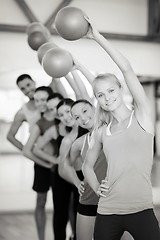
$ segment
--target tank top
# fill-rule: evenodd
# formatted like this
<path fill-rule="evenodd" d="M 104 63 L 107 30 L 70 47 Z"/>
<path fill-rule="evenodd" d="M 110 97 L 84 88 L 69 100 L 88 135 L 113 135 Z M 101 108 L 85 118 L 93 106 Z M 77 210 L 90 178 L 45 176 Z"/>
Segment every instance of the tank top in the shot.
<path fill-rule="evenodd" d="M 98 213 L 103 214 L 128 214 L 133 213 L 147 209 L 153 208 L 152 195 L 151 177 L 151 173 L 153 158 L 153 140 L 154 136 L 143 129 L 138 122 L 134 114 L 132 114 L 130 119 L 130 123 L 126 129 L 119 133 L 111 134 L 111 132 L 108 136 L 107 132 L 109 132 L 110 124 L 106 129 L 105 125 L 102 132 L 102 136 L 103 148 L 104 152 L 107 157 L 108 164 L 106 180 L 108 180 L 109 191 L 107 193 L 106 198 L 100 197 L 98 208 Z"/>
<path fill-rule="evenodd" d="M 29 129 L 30 133 L 33 126 L 41 117 L 41 116 L 38 110 L 30 110 L 27 105 L 27 103 L 23 105 L 22 110 L 27 122 L 29 123 Z"/>
<path fill-rule="evenodd" d="M 97 205 L 98 203 L 99 198 L 90 186 L 84 178 L 84 186 L 85 190 L 82 196 L 81 195 L 79 201 L 81 204 L 90 205 Z M 106 178 L 105 177 L 106 172 L 107 168 L 107 164 L 105 156 L 102 150 L 94 166 L 94 170 L 98 180 L 101 184 L 102 179 Z M 82 159 L 84 160 L 88 149 L 89 148 L 90 140 L 90 135 L 88 132 L 85 136 L 83 146 L 81 152 Z"/>
<path fill-rule="evenodd" d="M 42 116 L 40 120 L 38 120 L 37 125 L 38 125 L 40 130 L 40 134 L 43 135 L 47 129 L 53 126 L 54 126 L 58 127 L 57 126 L 55 122 L 55 120 L 50 121 L 45 118 Z M 59 143 L 59 138 L 55 139 L 53 139 L 50 141 L 53 146 L 54 150 L 54 156 L 58 156 L 59 152 L 59 145 L 58 141 Z"/>

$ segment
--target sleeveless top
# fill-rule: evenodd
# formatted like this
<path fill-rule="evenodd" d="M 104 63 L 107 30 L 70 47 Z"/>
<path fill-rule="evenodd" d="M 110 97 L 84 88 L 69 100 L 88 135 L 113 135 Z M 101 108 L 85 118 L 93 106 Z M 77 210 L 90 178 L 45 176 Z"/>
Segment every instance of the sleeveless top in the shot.
<path fill-rule="evenodd" d="M 80 137 L 88 132 L 88 130 L 80 127 L 78 127 L 78 133 L 77 138 Z M 65 181 L 69 184 L 71 184 L 59 176 L 58 168 L 58 164 L 56 164 L 55 167 L 55 177 L 58 182 L 58 179 L 63 179 L 63 181 Z M 64 137 L 64 136 L 59 135 L 57 139 L 58 147 L 58 154 L 59 156 L 59 151 L 61 143 Z M 76 171 L 78 177 L 81 181 L 84 177 L 83 174 L 81 170 L 77 170 L 79 171 Z M 73 129 L 70 127 L 66 127 L 66 131 L 69 132 Z"/>
<path fill-rule="evenodd" d="M 55 120 L 50 121 L 45 118 L 42 116 L 40 120 L 38 120 L 37 124 L 40 130 L 41 135 L 43 135 L 47 129 L 53 126 L 54 126 L 58 127 L 57 126 L 55 122 Z M 53 139 L 50 141 L 53 146 L 54 150 L 54 156 L 58 156 L 59 152 L 59 142 L 58 144 L 59 138 L 55 139 Z"/>
<path fill-rule="evenodd" d="M 98 203 L 99 198 L 90 186 L 86 181 L 84 178 L 84 186 L 85 190 L 82 196 L 81 195 L 79 201 L 81 204 L 90 205 L 97 205 Z M 106 178 L 105 177 L 106 172 L 107 168 L 107 164 L 105 156 L 102 150 L 95 164 L 94 169 L 96 175 L 99 182 L 101 183 L 102 179 Z M 81 152 L 82 159 L 84 160 L 88 149 L 89 148 L 90 140 L 89 138 L 90 136 L 88 132 L 85 136 L 84 142 L 83 145 Z"/>
<path fill-rule="evenodd" d="M 41 115 L 38 110 L 32 110 L 28 109 L 27 103 L 26 105 L 25 103 L 22 107 L 22 110 L 27 122 L 29 123 L 29 129 L 31 133 L 31 130 L 33 126 L 41 117 Z"/>
<path fill-rule="evenodd" d="M 98 213 L 103 214 L 128 214 L 138 212 L 146 209 L 153 208 L 152 196 L 151 173 L 153 158 L 153 140 L 154 136 L 143 129 L 137 121 L 136 117 L 132 114 L 127 128 L 121 132 L 113 134 L 111 134 L 109 130 L 111 124 L 109 124 L 107 128 L 104 127 L 102 135 L 103 148 L 104 152 L 107 157 L 108 165 L 106 180 L 108 180 L 109 191 L 107 193 L 106 198 L 100 197 L 98 208 Z"/>

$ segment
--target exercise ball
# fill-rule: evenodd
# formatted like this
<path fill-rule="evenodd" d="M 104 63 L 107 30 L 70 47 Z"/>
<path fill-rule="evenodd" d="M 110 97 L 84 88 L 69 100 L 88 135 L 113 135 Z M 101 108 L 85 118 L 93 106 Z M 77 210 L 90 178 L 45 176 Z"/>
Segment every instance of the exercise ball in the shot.
<path fill-rule="evenodd" d="M 53 48 L 55 49 L 51 49 L 46 52 L 42 60 L 42 65 L 46 73 L 50 76 L 56 78 L 62 77 L 68 74 L 71 70 L 73 66 L 73 60 L 71 54 L 67 51 L 63 49 L 59 48 Z"/>
<path fill-rule="evenodd" d="M 42 62 L 42 59 L 46 52 L 51 49 L 56 48 L 57 48 L 59 47 L 55 44 L 51 42 L 46 42 L 48 43 L 45 43 L 38 48 L 38 53 L 37 51 L 38 57 L 38 59 L 41 65 Z"/>
<path fill-rule="evenodd" d="M 47 42 L 48 40 L 44 34 L 44 33 L 37 31 L 33 32 L 28 36 L 28 43 L 30 47 L 34 50 L 38 50 L 39 47 L 43 44 Z"/>
<path fill-rule="evenodd" d="M 84 16 L 85 16 L 84 12 L 80 9 L 75 7 L 64 7 L 58 12 L 55 18 L 55 27 L 60 36 L 67 40 L 76 40 L 81 38 L 87 34 L 89 25 L 88 23 L 85 19 Z"/>
<path fill-rule="evenodd" d="M 31 22 L 33 23 L 29 24 L 26 30 L 27 35 L 29 36 L 31 33 L 39 31 L 37 32 L 40 32 L 44 33 L 49 40 L 50 36 L 50 33 L 47 27 L 45 27 L 42 23 L 38 22 Z"/>

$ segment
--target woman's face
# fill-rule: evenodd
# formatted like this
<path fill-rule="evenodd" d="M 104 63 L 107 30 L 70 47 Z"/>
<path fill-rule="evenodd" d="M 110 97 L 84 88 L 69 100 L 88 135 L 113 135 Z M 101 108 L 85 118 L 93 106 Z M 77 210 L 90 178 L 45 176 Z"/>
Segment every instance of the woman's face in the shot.
<path fill-rule="evenodd" d="M 40 112 L 42 113 L 46 111 L 47 109 L 47 103 L 48 93 L 45 91 L 37 91 L 34 95 L 35 105 L 36 107 L 39 111 Z"/>
<path fill-rule="evenodd" d="M 80 102 L 73 106 L 71 111 L 74 118 L 79 126 L 83 128 L 88 129 L 88 130 L 93 128 L 94 120 L 94 108 L 89 104 L 82 102 Z"/>
<path fill-rule="evenodd" d="M 95 84 L 94 87 L 94 92 L 97 100 L 101 107 L 106 111 L 110 111 L 110 112 L 115 110 L 122 104 L 123 100 L 120 86 L 118 84 L 115 79 L 112 79 L 115 77 L 110 77 L 110 78 L 98 80 Z"/>
<path fill-rule="evenodd" d="M 51 113 L 52 117 L 55 117 L 53 118 L 57 117 L 57 106 L 60 101 L 60 99 L 58 98 L 54 98 L 47 101 L 47 108 L 50 113 Z"/>
<path fill-rule="evenodd" d="M 71 107 L 67 105 L 63 105 L 59 107 L 58 110 L 58 116 L 60 120 L 65 126 L 72 127 L 75 123 L 75 121 L 71 114 Z"/>

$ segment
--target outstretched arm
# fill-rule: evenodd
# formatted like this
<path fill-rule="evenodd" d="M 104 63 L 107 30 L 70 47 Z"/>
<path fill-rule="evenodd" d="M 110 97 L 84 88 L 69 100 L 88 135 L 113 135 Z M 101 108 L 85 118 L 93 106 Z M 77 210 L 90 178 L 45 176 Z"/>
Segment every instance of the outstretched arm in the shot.
<path fill-rule="evenodd" d="M 95 27 L 90 21 L 87 17 L 84 18 L 88 21 L 90 26 L 89 29 L 87 36 L 95 40 L 107 53 L 119 68 L 121 71 L 124 77 L 124 79 L 127 85 L 134 100 L 135 113 L 138 120 L 144 129 L 149 132 L 153 133 L 153 125 L 151 113 L 151 109 L 149 106 L 150 104 L 146 94 L 142 86 L 132 68 L 129 62 L 112 44 L 99 33 Z"/>
<path fill-rule="evenodd" d="M 73 60 L 74 62 L 75 68 L 81 72 L 83 74 L 90 84 L 92 84 L 92 83 L 95 78 L 95 77 L 84 65 L 77 61 L 78 60 L 74 58 Z"/>
<path fill-rule="evenodd" d="M 52 88 L 53 92 L 57 92 L 61 94 L 65 99 L 66 97 L 67 99 L 68 95 L 64 86 L 62 83 L 60 78 L 52 78 L 52 80 L 49 86 Z"/>
<path fill-rule="evenodd" d="M 90 97 L 87 90 L 87 86 L 86 86 L 81 78 L 81 77 L 78 73 L 78 71 L 83 75 L 88 82 L 87 85 L 88 83 L 91 87 L 91 85 L 95 77 L 86 67 L 85 69 L 85 66 L 78 62 L 77 59 L 73 58 L 74 65 L 72 70 L 71 72 L 73 76 L 80 91 L 81 97 L 81 99 L 85 99 L 91 102 L 93 102 L 93 99 L 94 95 L 92 91 L 92 93 L 93 97 Z M 90 89 L 92 90 L 92 86 Z"/>
<path fill-rule="evenodd" d="M 79 89 L 75 80 L 72 75 L 68 74 L 65 76 L 65 77 L 69 84 L 73 90 L 75 94 L 77 100 L 82 98 L 81 95 L 80 89 Z"/>
<path fill-rule="evenodd" d="M 89 95 L 87 91 L 86 87 L 83 82 L 76 69 L 74 70 L 71 71 L 71 72 L 73 76 L 74 80 L 76 83 L 80 93 L 79 99 L 85 99 L 91 102 L 92 102 L 92 100 Z M 78 101 L 78 98 L 77 99 Z"/>

